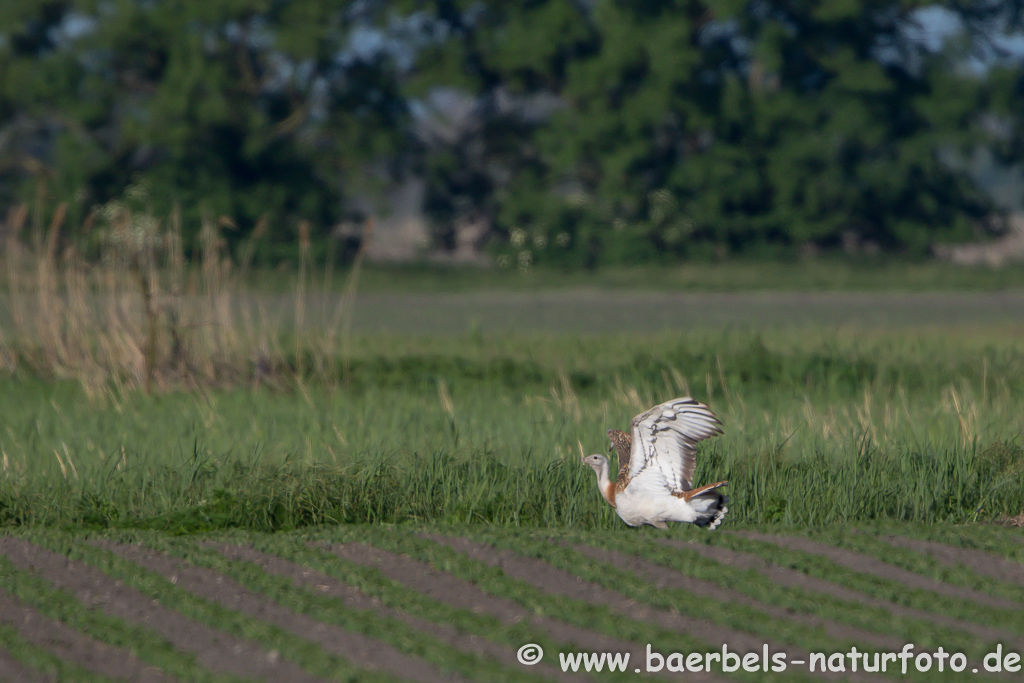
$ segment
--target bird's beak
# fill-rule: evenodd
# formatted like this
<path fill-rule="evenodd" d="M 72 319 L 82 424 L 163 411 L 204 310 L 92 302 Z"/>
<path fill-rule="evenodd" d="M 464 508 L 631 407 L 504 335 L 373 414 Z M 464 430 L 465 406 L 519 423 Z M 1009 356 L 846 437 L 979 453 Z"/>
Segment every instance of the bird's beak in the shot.
<path fill-rule="evenodd" d="M 586 464 L 586 457 L 584 456 L 580 458 L 580 462 Z"/>

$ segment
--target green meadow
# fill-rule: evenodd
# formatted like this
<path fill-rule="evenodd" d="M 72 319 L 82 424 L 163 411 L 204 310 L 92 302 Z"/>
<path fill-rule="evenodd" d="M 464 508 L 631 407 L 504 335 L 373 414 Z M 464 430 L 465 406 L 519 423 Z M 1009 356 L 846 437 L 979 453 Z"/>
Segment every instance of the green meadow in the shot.
<path fill-rule="evenodd" d="M 633 415 L 670 398 L 688 394 L 710 405 L 726 426 L 724 435 L 702 444 L 696 482 L 729 479 L 730 523 L 810 527 L 891 520 L 925 523 L 1002 520 L 1024 513 L 1024 417 L 1018 404 L 1024 389 L 1024 295 L 1016 285 L 1024 270 L 959 269 L 948 264 L 808 260 L 802 264 L 697 264 L 671 269 L 603 271 L 573 276 L 531 268 L 525 272 L 363 267 L 361 254 L 347 271 L 319 262 L 304 248 L 298 271 L 265 273 L 252 264 L 252 243 L 235 260 L 208 224 L 199 258 L 188 259 L 174 220 L 159 243 L 111 242 L 96 262 L 55 248 L 56 227 L 27 244 L 9 240 L 0 269 L 0 526 L 54 526 L 194 532 L 236 528 L 263 532 L 339 523 L 419 523 L 610 529 L 622 524 L 597 493 L 592 471 L 579 462 L 582 455 L 608 451 L 607 429 L 627 428 Z"/>
<path fill-rule="evenodd" d="M 291 529 L 315 524 L 401 522 L 612 528 L 621 524 L 598 496 L 591 471 L 579 463 L 580 454 L 608 451 L 606 429 L 627 427 L 631 417 L 656 402 L 687 393 L 709 403 L 725 424 L 725 435 L 702 444 L 696 477 L 699 482 L 728 478 L 731 524 L 775 523 L 797 527 L 880 520 L 959 523 L 1010 518 L 1024 511 L 1024 418 L 1018 399 L 1024 392 L 1024 369 L 1019 330 L 1010 325 L 843 329 L 825 326 L 755 330 L 729 327 L 636 334 L 468 333 L 428 336 L 376 333 L 351 337 L 343 361 L 318 372 L 314 354 L 289 355 L 274 380 L 260 381 L 246 358 L 231 381 L 152 391 L 120 386 L 97 394 L 75 376 L 57 377 L 24 364 L 0 377 L 0 525 L 159 529 L 179 533 L 237 527 L 255 530 Z"/>

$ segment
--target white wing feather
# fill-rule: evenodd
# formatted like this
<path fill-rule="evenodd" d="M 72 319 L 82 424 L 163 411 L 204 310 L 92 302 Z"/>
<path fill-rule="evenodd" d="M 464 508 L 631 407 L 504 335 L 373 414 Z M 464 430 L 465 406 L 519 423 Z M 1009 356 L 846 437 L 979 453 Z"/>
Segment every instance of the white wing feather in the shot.
<path fill-rule="evenodd" d="M 691 490 L 695 466 L 696 444 L 702 440 L 721 434 L 721 423 L 707 406 L 689 397 L 670 400 L 636 416 L 632 421 L 632 448 L 630 458 L 629 476 L 632 484 L 641 473 L 645 473 L 643 479 L 652 478 L 650 482 L 642 482 L 647 486 L 659 486 L 662 479 L 673 493 Z"/>

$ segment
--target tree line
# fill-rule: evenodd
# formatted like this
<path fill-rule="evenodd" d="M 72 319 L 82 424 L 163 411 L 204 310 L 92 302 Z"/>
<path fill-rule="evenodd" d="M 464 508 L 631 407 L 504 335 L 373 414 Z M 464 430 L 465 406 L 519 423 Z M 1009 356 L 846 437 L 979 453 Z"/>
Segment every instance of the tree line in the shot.
<path fill-rule="evenodd" d="M 434 247 L 452 247 L 460 221 L 483 223 L 485 241 L 503 263 L 542 262 L 574 267 L 863 246 L 906 254 L 926 254 L 935 243 L 971 239 L 1000 207 L 970 176 L 965 160 L 980 148 L 1010 168 L 1024 158 L 1024 69 L 1013 39 L 1021 30 L 1022 8 L 1014 2 L 923 3 L 889 0 L 724 0 L 719 2 L 594 0 L 357 0 L 4 0 L 0 16 L 0 201 L 65 203 L 70 225 L 94 226 L 113 202 L 161 216 L 179 207 L 188 240 L 195 241 L 201 216 L 231 217 L 228 239 L 239 243 L 259 227 L 268 258 L 294 257 L 300 223 L 320 245 L 340 222 L 366 212 L 368 196 L 384 211 L 388 189 L 408 178 L 422 178 Z"/>

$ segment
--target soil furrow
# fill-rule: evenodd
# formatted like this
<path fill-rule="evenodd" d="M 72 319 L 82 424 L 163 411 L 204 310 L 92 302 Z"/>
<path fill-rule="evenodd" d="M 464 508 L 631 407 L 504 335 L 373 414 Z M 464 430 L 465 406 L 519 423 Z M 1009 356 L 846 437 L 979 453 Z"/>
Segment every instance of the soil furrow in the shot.
<path fill-rule="evenodd" d="M 910 588 L 928 591 L 950 598 L 975 603 L 996 609 L 1005 610 L 1009 609 L 1024 610 L 1024 605 L 1004 600 L 973 589 L 951 585 L 886 563 L 861 553 L 800 537 L 783 536 L 753 532 L 729 532 L 743 538 L 771 543 L 780 547 L 809 553 L 820 556 L 854 571 L 901 583 Z"/>
<path fill-rule="evenodd" d="M 427 563 L 362 544 L 338 544 L 331 548 L 347 559 L 377 567 L 388 577 L 438 600 L 456 607 L 489 614 L 507 623 L 526 622 L 532 627 L 543 630 L 551 639 L 566 645 L 566 649 L 593 652 L 630 652 L 630 661 L 643 661 L 647 653 L 634 642 L 619 639 L 554 618 L 533 613 L 517 603 L 487 593 L 471 583 L 435 569 Z M 695 680 L 716 680 L 704 674 L 691 673 Z M 425 538 L 443 543 L 443 537 L 421 534 Z M 586 674 L 572 673 L 573 680 Z"/>
<path fill-rule="evenodd" d="M 525 622 L 561 643 L 572 644 L 579 648 L 587 647 L 595 648 L 594 643 L 601 642 L 610 651 L 625 651 L 629 644 L 612 640 L 598 633 L 578 628 L 569 623 L 534 614 L 514 602 L 488 594 L 471 583 L 435 569 L 427 563 L 361 543 L 333 544 L 328 548 L 343 559 L 379 570 L 383 575 L 438 602 L 457 608 L 492 616 L 505 624 Z M 585 673 L 568 673 L 546 663 L 532 666 L 544 675 L 564 681 L 591 680 Z M 508 665 L 521 666 L 514 652 L 509 651 Z"/>
<path fill-rule="evenodd" d="M 0 647 L 0 680 L 4 683 L 48 683 L 51 679 L 37 672 L 31 672 L 27 669 L 12 655 L 4 648 Z"/>
<path fill-rule="evenodd" d="M 213 570 L 188 564 L 166 554 L 136 545 L 123 544 L 103 540 L 96 543 L 174 582 L 177 586 L 233 610 L 278 627 L 317 644 L 325 650 L 341 657 L 356 666 L 423 683 L 440 683 L 463 680 L 456 676 L 440 671 L 420 658 L 404 653 L 385 643 L 331 624 L 320 622 L 307 615 L 297 613 Z"/>
<path fill-rule="evenodd" d="M 402 621 L 413 628 L 441 639 L 454 648 L 481 656 L 489 656 L 509 667 L 520 667 L 515 651 L 510 648 L 490 641 L 477 634 L 467 634 L 449 626 L 413 616 L 403 611 L 385 606 L 380 600 L 321 572 L 313 570 L 291 561 L 244 546 L 218 543 L 209 545 L 229 559 L 255 563 L 267 572 L 290 579 L 297 585 L 306 587 L 328 596 L 343 600 L 346 605 L 356 609 L 369 611 Z M 532 667 L 536 673 L 563 680 L 587 680 L 575 675 L 570 677 L 559 670 L 543 664 Z M 357 663 L 353 657 L 346 655 L 352 662 Z M 347 559 L 346 553 L 337 553 Z"/>
<path fill-rule="evenodd" d="M 838 599 L 883 609 L 898 617 L 915 619 L 964 632 L 983 640 L 1008 643 L 1006 633 L 1000 629 L 964 621 L 948 616 L 894 603 L 859 592 L 829 581 L 771 563 L 758 556 L 721 547 L 670 539 L 660 539 L 659 542 L 669 546 L 691 550 L 724 565 L 739 569 L 756 570 L 775 584 L 810 592 L 822 593 Z M 1012 641 L 1019 650 L 1024 649 L 1024 640 Z"/>
<path fill-rule="evenodd" d="M 63 660 L 74 664 L 103 676 L 147 683 L 173 683 L 176 679 L 138 659 L 136 655 L 127 649 L 110 646 L 42 614 L 0 590 L 0 621 L 16 628 L 23 638 L 44 648 Z"/>
<path fill-rule="evenodd" d="M 428 563 L 361 543 L 333 544 L 328 548 L 344 559 L 366 566 L 375 568 L 387 577 L 438 601 L 443 602 L 457 608 L 488 614 L 508 624 L 530 619 L 531 615 L 528 610 L 514 602 L 486 593 L 475 585 L 434 568 Z"/>
<path fill-rule="evenodd" d="M 603 604 L 632 620 L 656 624 L 661 627 L 686 634 L 709 645 L 713 650 L 727 643 L 734 652 L 761 652 L 766 641 L 772 651 L 791 650 L 750 634 L 720 626 L 706 621 L 689 618 L 680 613 L 651 607 L 634 601 L 619 593 L 589 581 L 585 581 L 540 559 L 526 557 L 482 543 L 463 538 L 432 535 L 424 535 L 487 565 L 499 568 L 510 577 L 534 586 L 546 592 L 561 595 L 585 602 Z M 629 648 L 631 659 L 638 656 L 642 662 L 646 652 L 633 646 Z M 696 678 L 698 674 L 688 673 L 688 677 Z M 795 648 L 790 654 L 797 654 Z M 591 645 L 589 649 L 598 649 Z"/>
<path fill-rule="evenodd" d="M 784 608 L 763 603 L 739 592 L 723 588 L 715 583 L 688 576 L 681 572 L 640 557 L 580 544 L 576 549 L 597 561 L 606 562 L 643 578 L 659 588 L 685 591 L 704 599 L 716 600 L 724 603 L 741 605 L 760 611 L 777 620 L 793 622 L 822 631 L 835 640 L 866 644 L 882 650 L 900 649 L 904 643 L 900 639 L 868 631 L 812 615 L 796 613 Z"/>
<path fill-rule="evenodd" d="M 1000 581 L 1024 587 L 1024 565 L 988 552 L 974 549 L 950 546 L 939 542 L 917 539 L 900 536 L 879 536 L 880 539 L 895 546 L 910 549 L 927 554 L 942 564 L 951 567 L 961 565 L 978 574 Z"/>
<path fill-rule="evenodd" d="M 265 650 L 251 641 L 231 635 L 190 619 L 150 598 L 136 589 L 124 585 L 87 563 L 71 560 L 63 555 L 14 537 L 0 538 L 0 551 L 19 569 L 33 572 L 60 588 L 68 591 L 87 607 L 96 608 L 111 616 L 156 632 L 179 650 L 193 653 L 200 665 L 212 671 L 230 674 L 245 678 L 288 683 L 304 683 L 314 680 L 291 662 L 281 661 L 276 652 Z"/>

